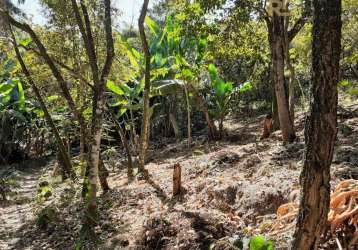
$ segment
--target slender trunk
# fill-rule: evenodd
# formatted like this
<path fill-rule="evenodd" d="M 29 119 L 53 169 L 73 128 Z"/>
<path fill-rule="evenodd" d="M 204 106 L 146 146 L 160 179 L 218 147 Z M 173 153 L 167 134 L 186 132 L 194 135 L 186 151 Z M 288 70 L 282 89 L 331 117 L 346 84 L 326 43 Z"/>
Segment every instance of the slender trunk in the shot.
<path fill-rule="evenodd" d="M 209 114 L 209 111 L 207 106 L 204 101 L 203 96 L 201 96 L 195 88 L 194 86 L 190 85 L 189 86 L 194 95 L 195 96 L 200 108 L 204 115 L 208 128 L 209 134 L 209 138 L 215 140 L 217 137 L 217 129 Z"/>
<path fill-rule="evenodd" d="M 219 133 L 220 139 L 222 139 L 224 130 L 223 124 L 224 120 L 224 117 L 220 117 L 219 124 Z"/>
<path fill-rule="evenodd" d="M 270 89 L 270 90 L 272 94 L 272 121 L 273 125 L 272 127 L 272 131 L 276 131 L 280 129 L 279 118 L 278 113 L 277 102 L 274 84 L 274 77 L 273 60 L 271 60 L 270 73 L 270 78 L 272 89 Z M 272 55 L 272 50 L 273 52 L 272 45 L 273 41 L 272 40 L 273 35 L 272 32 L 272 26 L 271 22 L 268 22 L 267 24 L 269 31 L 269 40 L 271 51 L 271 57 Z"/>
<path fill-rule="evenodd" d="M 114 43 L 112 33 L 111 8 L 111 0 L 104 0 L 104 24 L 106 44 L 106 55 L 104 65 L 101 73 L 99 70 L 95 45 L 92 33 L 91 24 L 87 8 L 83 0 L 80 1 L 81 11 L 82 9 L 83 19 L 82 18 L 76 1 L 72 0 L 72 5 L 77 23 L 85 45 L 87 55 L 91 69 L 93 85 L 92 120 L 91 135 L 87 142 L 89 145 L 86 175 L 83 185 L 83 194 L 85 194 L 86 205 L 85 216 L 82 229 L 83 236 L 93 239 L 95 232 L 94 227 L 97 223 L 98 215 L 96 198 L 97 194 L 97 185 L 98 177 L 100 177 L 100 183 L 105 191 L 109 189 L 107 181 L 108 171 L 105 167 L 101 159 L 100 152 L 103 117 L 106 102 L 105 89 L 106 82 L 111 69 L 114 56 Z"/>
<path fill-rule="evenodd" d="M 285 46 L 285 57 L 287 69 L 289 70 L 289 78 L 288 76 L 289 84 L 289 89 L 288 93 L 289 99 L 288 101 L 289 105 L 289 112 L 292 123 L 294 126 L 295 110 L 295 88 L 296 84 L 295 77 L 295 72 L 294 67 L 291 61 L 290 54 L 290 46 L 291 42 L 288 37 L 289 29 L 288 31 L 289 21 L 290 17 L 288 16 L 286 17 L 285 18 L 284 30 Z M 286 9 L 288 9 L 288 1 L 287 4 Z"/>
<path fill-rule="evenodd" d="M 139 171 L 143 172 L 145 176 L 147 175 L 145 169 L 145 159 L 148 146 L 149 137 L 150 115 L 150 103 L 149 103 L 151 83 L 150 82 L 150 63 L 151 57 L 149 47 L 144 28 L 144 23 L 148 8 L 149 0 L 144 0 L 140 16 L 138 22 L 139 30 L 143 48 L 143 50 L 145 57 L 145 81 L 143 97 L 143 117 L 141 135 L 141 141 L 139 159 L 139 165 L 138 167 Z"/>
<path fill-rule="evenodd" d="M 85 140 L 86 142 L 84 133 L 83 128 L 80 127 L 80 159 L 81 171 L 81 175 L 84 176 L 85 172 Z"/>
<path fill-rule="evenodd" d="M 107 103 L 107 108 L 110 114 L 112 119 L 116 126 L 117 131 L 120 136 L 122 143 L 127 155 L 128 166 L 127 167 L 127 176 L 128 180 L 132 180 L 133 178 L 133 164 L 132 157 L 129 144 L 127 140 L 126 136 L 122 128 L 115 115 L 110 109 L 109 105 Z"/>
<path fill-rule="evenodd" d="M 47 123 L 50 127 L 55 137 L 56 142 L 58 147 L 61 159 L 63 169 L 64 167 L 63 172 L 67 174 L 74 180 L 77 178 L 73 170 L 72 164 L 67 150 L 52 119 L 50 114 L 42 97 L 39 90 L 33 80 L 30 73 L 27 68 L 23 60 L 17 44 L 16 39 L 11 29 L 11 26 L 9 26 L 10 31 L 12 36 L 12 40 L 14 45 L 14 49 L 22 70 L 27 79 L 28 82 L 31 86 L 37 98 L 44 113 L 45 118 Z"/>
<path fill-rule="evenodd" d="M 275 91 L 273 88 L 273 94 L 272 109 L 273 125 L 273 131 L 276 131 L 280 129 L 279 117 L 278 112 L 277 101 Z"/>
<path fill-rule="evenodd" d="M 130 125 L 131 141 L 133 149 L 136 155 L 138 154 L 138 150 L 139 146 L 138 136 L 136 132 L 136 130 L 135 121 L 133 111 L 134 110 L 130 109 Z"/>
<path fill-rule="evenodd" d="M 189 95 L 188 89 L 186 83 L 184 83 L 184 87 L 186 100 L 187 108 L 187 130 L 188 144 L 188 148 L 192 147 L 191 146 L 192 139 L 191 130 L 191 109 Z"/>
<path fill-rule="evenodd" d="M 288 58 L 288 63 L 287 61 L 289 72 L 290 70 L 289 85 L 289 108 L 290 118 L 293 124 L 294 124 L 295 114 L 295 89 L 296 85 L 295 74 L 295 70 L 289 59 Z"/>
<path fill-rule="evenodd" d="M 314 10 L 313 38 L 312 47 L 312 96 L 311 101 L 310 114 L 306 121 L 306 152 L 304 166 L 301 175 L 302 197 L 300 202 L 300 206 L 292 250 L 310 250 L 317 249 L 319 245 L 321 235 L 326 227 L 327 215 L 329 210 L 330 194 L 330 167 L 332 159 L 337 132 L 337 86 L 339 79 L 339 63 L 341 47 L 341 0 L 313 0 Z"/>
<path fill-rule="evenodd" d="M 117 125 L 118 133 L 120 134 L 121 140 L 126 152 L 127 156 L 128 165 L 127 168 L 127 176 L 128 180 L 132 180 L 133 178 L 133 167 L 134 169 L 132 157 L 129 145 L 126 137 L 124 132 L 120 126 L 120 124 Z"/>
<path fill-rule="evenodd" d="M 173 113 L 169 113 L 169 119 L 174 131 L 175 137 L 176 139 L 180 139 L 181 137 L 181 133 L 178 125 L 177 120 L 174 114 Z"/>
<path fill-rule="evenodd" d="M 285 66 L 284 62 L 285 52 L 284 29 L 284 18 L 280 17 L 275 14 L 273 17 L 272 29 L 270 41 L 271 43 L 271 48 L 273 67 L 273 76 L 277 106 L 278 115 L 280 124 L 280 128 L 282 132 L 283 142 L 291 142 L 296 138 L 295 134 L 293 124 L 290 118 L 287 99 L 285 91 L 285 87 L 284 70 Z"/>

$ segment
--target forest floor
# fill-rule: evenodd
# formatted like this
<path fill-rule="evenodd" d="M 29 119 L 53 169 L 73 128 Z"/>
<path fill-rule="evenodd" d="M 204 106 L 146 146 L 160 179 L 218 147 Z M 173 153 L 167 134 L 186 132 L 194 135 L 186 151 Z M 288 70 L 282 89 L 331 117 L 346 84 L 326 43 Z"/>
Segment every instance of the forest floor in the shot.
<path fill-rule="evenodd" d="M 100 224 L 97 228 L 99 237 L 99 249 L 234 249 L 230 243 L 247 242 L 250 236 L 260 234 L 274 241 L 276 249 L 287 249 L 293 233 L 292 228 L 281 232 L 274 232 L 270 229 L 274 221 L 277 208 L 284 203 L 298 200 L 299 179 L 304 155 L 304 113 L 298 113 L 295 126 L 297 131 L 298 141 L 285 146 L 280 139 L 280 132 L 275 132 L 268 140 L 260 141 L 262 115 L 247 119 L 229 119 L 225 125 L 228 133 L 224 140 L 216 142 L 208 142 L 205 136 L 195 136 L 192 148 L 187 150 L 186 141 L 176 142 L 172 140 L 166 140 L 151 149 L 151 161 L 146 166 L 150 174 L 149 182 L 138 178 L 128 184 L 125 166 L 117 164 L 122 159 L 112 158 L 108 164 L 110 172 L 109 183 L 112 190 L 99 196 Z M 10 201 L 0 203 L 0 249 L 73 249 L 79 237 L 81 215 L 80 185 L 69 182 L 61 183 L 59 178 L 50 177 L 54 167 L 54 160 L 47 158 L 36 166 L 12 167 L 16 182 Z M 343 179 L 358 178 L 358 102 L 344 105 L 345 109 L 340 110 L 339 131 L 332 168 L 332 186 Z M 182 166 L 183 194 L 179 197 L 172 198 L 172 190 L 173 166 L 176 162 Z M 46 199 L 42 199 L 38 193 L 39 184 L 49 182 L 49 189 L 40 191 L 48 194 Z"/>

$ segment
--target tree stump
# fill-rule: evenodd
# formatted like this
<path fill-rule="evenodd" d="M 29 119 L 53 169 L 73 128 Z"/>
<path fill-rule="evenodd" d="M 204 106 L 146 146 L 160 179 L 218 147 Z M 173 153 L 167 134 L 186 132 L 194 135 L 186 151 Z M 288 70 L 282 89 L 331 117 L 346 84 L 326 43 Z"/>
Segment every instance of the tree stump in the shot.
<path fill-rule="evenodd" d="M 181 192 L 181 167 L 179 163 L 177 163 L 174 165 L 173 178 L 173 196 L 176 196 L 180 194 Z"/>

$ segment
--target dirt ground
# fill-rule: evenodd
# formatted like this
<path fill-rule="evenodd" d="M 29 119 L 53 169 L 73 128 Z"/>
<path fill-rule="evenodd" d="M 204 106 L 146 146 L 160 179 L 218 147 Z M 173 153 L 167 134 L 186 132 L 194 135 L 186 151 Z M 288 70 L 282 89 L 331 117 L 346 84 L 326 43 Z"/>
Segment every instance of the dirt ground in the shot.
<path fill-rule="evenodd" d="M 194 138 L 193 146 L 189 151 L 185 140 L 178 143 L 170 140 L 163 141 L 161 147 L 152 150 L 151 162 L 146 166 L 150 174 L 150 180 L 146 181 L 139 178 L 130 183 L 127 182 L 125 167 L 120 164 L 121 159 L 112 159 L 108 165 L 111 171 L 109 181 L 112 190 L 99 196 L 100 223 L 98 227 L 99 241 L 99 249 L 235 249 L 232 244 L 246 243 L 250 236 L 260 234 L 274 241 L 275 249 L 287 249 L 293 233 L 293 228 L 279 232 L 270 231 L 277 208 L 283 203 L 298 200 L 299 178 L 304 156 L 304 113 L 297 113 L 296 126 L 298 138 L 295 143 L 284 146 L 280 140 L 280 132 L 275 132 L 268 140 L 260 141 L 262 115 L 249 119 L 233 119 L 226 121 L 227 135 L 225 139 L 219 142 L 210 142 L 202 135 Z M 18 184 L 10 201 L 0 204 L 0 249 L 74 249 L 79 234 L 81 217 L 80 184 L 60 183 L 59 178 L 50 177 L 54 164 L 54 160 L 46 159 L 46 163 L 21 169 L 14 167 Z M 343 110 L 340 117 L 338 138 L 332 168 L 332 187 L 341 179 L 358 178 L 358 117 Z M 183 191 L 179 197 L 172 197 L 173 166 L 176 162 L 182 166 Z M 45 201 L 36 198 L 38 184 L 44 181 L 50 182 L 51 194 Z M 51 207 L 54 212 L 45 226 L 39 227 L 37 219 L 44 209 Z M 346 111 L 353 110 L 353 107 L 346 107 Z"/>

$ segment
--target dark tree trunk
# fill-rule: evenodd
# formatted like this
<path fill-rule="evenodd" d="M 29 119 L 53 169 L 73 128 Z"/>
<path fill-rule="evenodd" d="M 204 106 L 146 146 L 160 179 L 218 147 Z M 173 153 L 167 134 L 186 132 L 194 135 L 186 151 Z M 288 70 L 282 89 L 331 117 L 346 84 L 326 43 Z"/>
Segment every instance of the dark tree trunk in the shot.
<path fill-rule="evenodd" d="M 312 94 L 310 110 L 310 114 L 306 121 L 306 152 L 304 166 L 301 175 L 302 196 L 293 246 L 294 250 L 308 250 L 317 249 L 319 244 L 321 235 L 326 226 L 327 214 L 329 210 L 330 194 L 330 169 L 337 132 L 337 84 L 339 80 L 339 64 L 341 45 L 341 0 L 314 0 L 314 15 L 312 51 L 312 68 L 313 66 Z"/>

